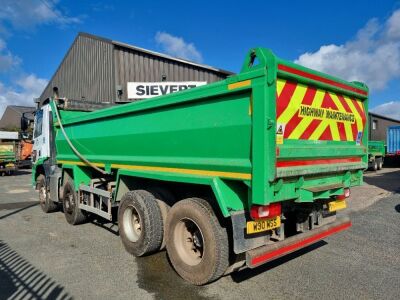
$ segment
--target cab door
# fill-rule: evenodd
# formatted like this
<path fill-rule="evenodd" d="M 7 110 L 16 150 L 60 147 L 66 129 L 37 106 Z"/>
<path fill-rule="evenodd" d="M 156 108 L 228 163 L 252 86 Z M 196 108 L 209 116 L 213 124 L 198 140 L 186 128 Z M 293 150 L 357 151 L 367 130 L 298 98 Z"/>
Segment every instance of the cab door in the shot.
<path fill-rule="evenodd" d="M 48 158 L 50 155 L 50 149 L 49 126 L 49 117 L 50 112 L 49 105 L 44 105 L 41 109 L 37 111 L 35 115 L 33 137 L 34 144 L 33 147 L 33 164 L 37 161 L 42 158 Z"/>

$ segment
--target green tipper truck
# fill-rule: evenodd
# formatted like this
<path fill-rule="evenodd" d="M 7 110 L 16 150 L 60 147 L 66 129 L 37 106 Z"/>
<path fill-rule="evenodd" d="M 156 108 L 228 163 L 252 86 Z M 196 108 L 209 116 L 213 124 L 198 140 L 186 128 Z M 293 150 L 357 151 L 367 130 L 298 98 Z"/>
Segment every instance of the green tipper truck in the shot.
<path fill-rule="evenodd" d="M 6 174 L 11 175 L 16 169 L 16 144 L 13 142 L 0 142 L 0 176 L 4 176 Z"/>
<path fill-rule="evenodd" d="M 267 49 L 255 48 L 248 53 L 240 73 L 219 82 L 151 99 L 89 112 L 89 105 L 80 105 L 69 99 L 52 99 L 36 113 L 34 136 L 34 150 L 33 185 L 38 189 L 41 206 L 45 213 L 54 210 L 61 201 L 67 222 L 71 224 L 82 223 L 91 213 L 113 221 L 113 210 L 118 211 L 116 218 L 122 243 L 127 251 L 136 256 L 142 256 L 166 248 L 170 261 L 179 275 L 193 284 L 200 285 L 217 279 L 224 274 L 246 267 L 252 268 L 302 248 L 351 226 L 349 218 L 336 218 L 336 211 L 346 207 L 345 198 L 350 195 L 350 187 L 362 184 L 362 174 L 368 163 L 366 121 L 368 89 L 364 84 L 347 82 L 280 59 Z"/>
<path fill-rule="evenodd" d="M 385 142 L 383 141 L 368 141 L 368 168 L 375 171 L 380 170 L 383 168 L 384 159 L 385 155 Z"/>

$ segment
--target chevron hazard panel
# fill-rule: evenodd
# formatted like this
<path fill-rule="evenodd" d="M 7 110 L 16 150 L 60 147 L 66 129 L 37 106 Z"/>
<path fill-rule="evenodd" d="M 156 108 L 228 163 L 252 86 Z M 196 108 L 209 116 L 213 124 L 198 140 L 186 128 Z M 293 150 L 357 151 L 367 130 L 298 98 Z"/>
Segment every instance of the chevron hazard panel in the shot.
<path fill-rule="evenodd" d="M 277 123 L 283 135 L 283 139 L 305 140 L 348 141 L 355 141 L 358 145 L 361 141 L 366 121 L 366 115 L 362 101 L 358 99 L 306 85 L 283 79 L 278 79 L 277 84 Z"/>

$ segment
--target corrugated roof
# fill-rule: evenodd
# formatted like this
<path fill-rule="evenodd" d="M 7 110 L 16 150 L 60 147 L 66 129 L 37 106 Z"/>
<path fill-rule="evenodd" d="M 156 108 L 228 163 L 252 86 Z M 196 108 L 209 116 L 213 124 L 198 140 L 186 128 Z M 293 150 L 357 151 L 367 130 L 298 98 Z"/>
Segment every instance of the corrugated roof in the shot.
<path fill-rule="evenodd" d="M 130 49 L 152 55 L 165 58 L 166 59 L 196 66 L 201 68 L 217 72 L 227 74 L 225 75 L 230 75 L 234 74 L 233 72 L 217 68 L 207 65 L 198 63 L 181 58 L 174 57 L 169 55 L 150 50 L 146 49 L 136 46 L 121 42 L 109 39 L 88 33 L 84 32 L 79 32 L 78 36 L 84 36 L 100 40 L 125 48 Z"/>
<path fill-rule="evenodd" d="M 376 117 L 382 118 L 387 120 L 396 122 L 400 123 L 400 120 L 393 118 L 383 115 L 375 113 L 370 111 L 369 114 Z"/>
<path fill-rule="evenodd" d="M 21 114 L 27 112 L 33 112 L 37 109 L 34 107 L 22 106 L 12 105 L 8 105 L 7 108 L 9 108 Z"/>
<path fill-rule="evenodd" d="M 95 101 L 103 101 L 104 99 L 112 101 L 118 101 L 115 99 L 116 91 L 110 84 L 117 84 L 115 81 L 117 75 L 114 75 L 114 70 L 120 70 L 115 64 L 121 62 L 116 60 L 120 52 L 134 53 L 141 59 L 160 61 L 161 67 L 165 64 L 172 65 L 176 65 L 180 68 L 186 66 L 189 71 L 201 74 L 210 74 L 209 78 L 217 77 L 223 79 L 232 74 L 232 72 L 213 67 L 160 53 L 106 38 L 83 32 L 79 32 L 70 47 L 40 96 L 41 103 L 53 94 L 50 88 L 54 84 L 55 80 L 61 81 L 66 80 L 63 87 L 64 91 L 75 91 L 65 96 L 69 98 L 79 99 L 83 96 L 88 99 Z M 82 47 L 88 47 L 84 40 L 90 40 L 100 42 L 104 47 L 112 49 L 111 59 L 108 52 L 103 49 L 98 49 L 99 45 L 87 48 L 87 54 L 93 55 L 89 58 L 95 61 L 94 67 L 100 68 L 96 76 L 104 76 L 97 81 L 102 82 L 102 88 L 99 89 L 93 79 L 94 74 L 90 72 L 90 66 L 87 66 L 78 72 L 75 68 L 64 69 L 71 61 L 67 62 L 72 56 L 82 64 L 88 63 L 88 61 L 81 61 L 88 58 L 82 55 Z M 77 83 L 71 79 L 79 76 L 84 76 L 85 81 L 91 81 L 90 88 L 84 87 L 83 82 Z M 108 61 L 100 62 L 95 60 L 103 55 L 107 57 Z M 154 70 L 149 70 L 149 74 L 146 74 L 146 78 L 154 73 Z M 199 78 L 199 81 L 204 81 L 204 78 Z M 180 78 L 182 74 L 175 74 Z M 217 80 L 205 80 L 213 82 Z M 144 67 L 139 64 L 138 67 Z"/>

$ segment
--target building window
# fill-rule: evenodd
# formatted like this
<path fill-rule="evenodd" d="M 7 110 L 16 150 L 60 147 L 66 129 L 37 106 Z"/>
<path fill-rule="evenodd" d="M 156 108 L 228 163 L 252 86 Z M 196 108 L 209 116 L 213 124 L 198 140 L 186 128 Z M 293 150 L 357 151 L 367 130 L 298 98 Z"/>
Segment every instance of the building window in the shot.
<path fill-rule="evenodd" d="M 377 120 L 373 120 L 372 125 L 372 129 L 375 130 L 377 129 L 377 125 L 378 121 Z"/>

